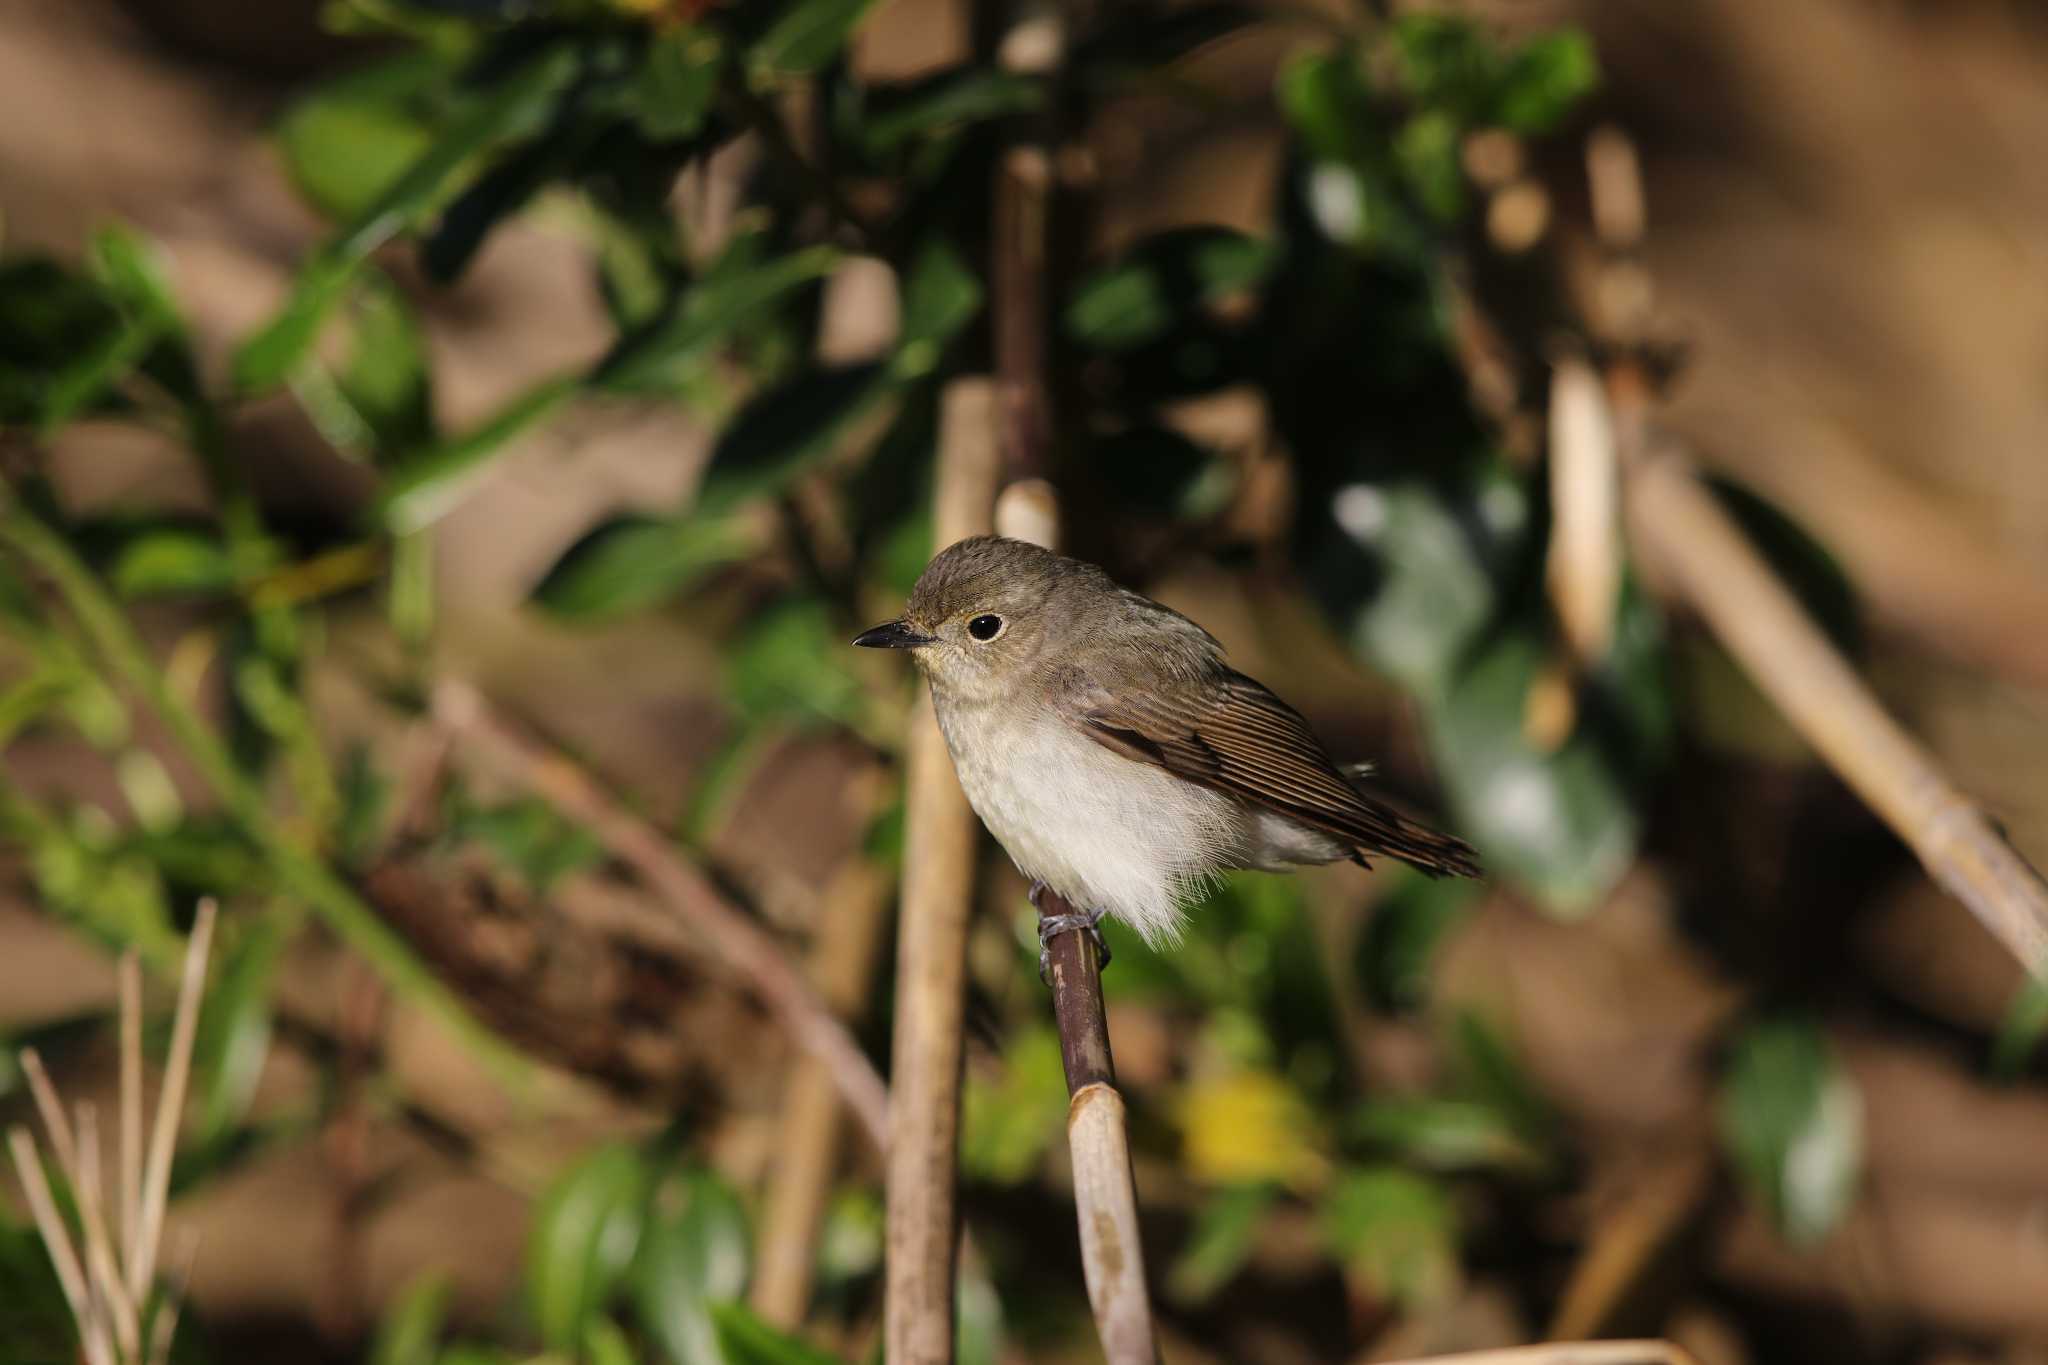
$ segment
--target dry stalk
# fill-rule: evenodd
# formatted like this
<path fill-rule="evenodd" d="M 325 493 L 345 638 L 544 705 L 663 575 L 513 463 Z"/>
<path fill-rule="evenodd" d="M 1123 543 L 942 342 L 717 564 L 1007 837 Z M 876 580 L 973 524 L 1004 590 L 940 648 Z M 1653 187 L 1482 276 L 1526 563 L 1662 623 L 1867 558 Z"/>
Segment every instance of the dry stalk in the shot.
<path fill-rule="evenodd" d="M 1596 1224 L 1563 1292 L 1547 1333 L 1553 1340 L 1591 1337 L 1609 1329 L 1637 1296 L 1642 1283 L 1659 1258 L 1695 1223 L 1713 1186 L 1713 1154 L 1703 1147 L 1689 1146 L 1656 1162 L 1626 1200 Z"/>
<path fill-rule="evenodd" d="M 141 1164 L 142 1107 L 140 966 L 133 952 L 124 955 L 119 972 L 120 1103 L 118 1244 L 105 1206 L 100 1125 L 95 1107 L 81 1103 L 74 1129 L 34 1049 L 21 1054 L 53 1152 L 73 1194 L 85 1256 L 81 1262 L 72 1232 L 57 1207 L 32 1136 L 19 1125 L 9 1131 L 10 1150 L 39 1234 L 54 1265 L 88 1365 L 161 1365 L 168 1360 L 189 1263 L 158 1301 L 146 1350 L 142 1341 L 168 1192 L 169 1169 L 182 1111 L 217 911 L 212 900 L 201 901 L 186 953 L 164 1083 L 159 1099 L 146 1173 Z"/>
<path fill-rule="evenodd" d="M 1988 817 L 1950 782 L 1927 750 L 1900 726 L 1811 620 L 1678 451 L 1667 446 L 1647 456 L 1628 473 L 1626 497 L 1633 538 L 1695 608 L 1767 696 L 1847 783 L 1916 853 L 1933 880 L 1963 903 L 2032 973 L 2048 970 L 2048 883 L 2015 851 Z"/>
<path fill-rule="evenodd" d="M 1622 578 L 1622 556 L 1616 438 L 1597 372 L 1585 358 L 1576 356 L 1561 358 L 1554 369 L 1551 392 L 1549 481 L 1554 523 L 1547 553 L 1547 583 L 1566 642 L 1581 665 L 1596 664 L 1608 654 Z"/>
<path fill-rule="evenodd" d="M 623 862 L 749 984 L 800 1049 L 822 1060 L 849 1108 L 878 1147 L 886 1142 L 888 1097 L 884 1082 L 853 1038 L 791 962 L 774 938 L 728 901 L 702 872 L 688 863 L 659 831 L 628 811 L 567 756 L 522 731 L 497 714 L 477 688 L 446 679 L 435 685 L 432 704 L 435 720 L 472 756 L 481 757 L 509 780 L 587 830 L 609 854 Z"/>
<path fill-rule="evenodd" d="M 906 742 L 906 836 L 898 936 L 897 991 L 894 1024 L 892 1119 L 886 1173 L 885 1357 L 893 1365 L 925 1365 L 952 1361 L 957 1214 L 955 1176 L 963 1043 L 967 929 L 972 900 L 976 826 L 925 695 L 919 695 Z M 995 392 L 987 380 L 962 378 L 951 383 L 943 398 L 934 519 L 935 549 L 989 529 L 997 475 Z"/>

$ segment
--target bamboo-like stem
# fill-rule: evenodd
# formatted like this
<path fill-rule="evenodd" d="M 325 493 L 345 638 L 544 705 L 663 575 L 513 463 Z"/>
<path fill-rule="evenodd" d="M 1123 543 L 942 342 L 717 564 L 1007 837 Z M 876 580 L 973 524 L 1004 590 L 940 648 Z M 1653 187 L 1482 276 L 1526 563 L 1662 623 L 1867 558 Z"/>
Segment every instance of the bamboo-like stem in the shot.
<path fill-rule="evenodd" d="M 183 1108 L 217 910 L 212 899 L 204 899 L 199 906 L 187 948 L 163 1085 L 160 1093 L 145 1166 L 141 1208 L 126 1263 L 130 1296 L 136 1303 L 146 1303 L 154 1279 L 172 1162 Z"/>
<path fill-rule="evenodd" d="M 887 1141 L 889 1099 L 883 1080 L 853 1038 L 790 961 L 774 938 L 729 902 L 702 872 L 684 860 L 665 836 L 624 808 L 571 759 L 519 730 L 493 710 L 480 692 L 466 683 L 446 679 L 435 686 L 432 705 L 436 720 L 470 756 L 483 758 L 513 782 L 586 829 L 606 851 L 624 863 L 750 985 L 798 1046 L 823 1062 L 847 1104 L 878 1147 Z"/>
<path fill-rule="evenodd" d="M 78 1148 L 75 1135 L 37 1049 L 25 1046 L 19 1053 L 19 1060 L 40 1118 L 43 1123 L 60 1171 L 68 1183 L 75 1185 L 79 1178 Z"/>
<path fill-rule="evenodd" d="M 1963 903 L 2031 972 L 2048 971 L 2048 885 L 2014 850 L 1984 813 L 1951 783 L 1925 748 L 1901 727 L 1815 625 L 1679 453 L 1667 446 L 1648 455 L 1629 471 L 1626 497 L 1634 542 L 1666 573 L 1764 692 L 1843 779 L 1913 849 L 1933 880 Z"/>
<path fill-rule="evenodd" d="M 71 546 L 0 484 L 0 542 L 47 576 L 110 666 L 157 712 L 200 776 L 265 859 L 283 890 L 312 908 L 349 947 L 369 961 L 403 998 L 424 1008 L 508 1084 L 525 1084 L 532 1072 L 524 1058 L 481 1024 L 384 921 L 326 865 L 305 851 L 270 812 L 262 790 L 238 768 L 226 746 L 189 702 L 177 695 L 119 605 Z"/>
<path fill-rule="evenodd" d="M 906 741 L 906 833 L 898 937 L 897 986 L 891 1071 L 893 1090 L 886 1177 L 885 1358 L 893 1365 L 932 1365 L 953 1360 L 957 1228 L 956 1175 L 960 1080 L 963 1058 L 967 926 L 972 903 L 976 823 L 957 780 L 927 696 L 919 695 Z M 958 379 L 943 395 L 934 522 L 935 549 L 989 529 L 997 476 L 995 390 L 985 379 Z"/>
<path fill-rule="evenodd" d="M 8 1130 L 10 1151 L 37 1229 L 55 1268 L 61 1289 L 79 1329 L 90 1365 L 103 1365 L 105 1356 L 98 1351 L 88 1330 L 91 1314 L 89 1291 L 68 1230 L 59 1214 L 32 1137 L 26 1129 L 17 1125 Z"/>
<path fill-rule="evenodd" d="M 121 1360 L 134 1361 L 139 1343 L 139 1325 L 135 1301 L 125 1288 L 104 1217 L 101 1148 L 97 1111 L 91 1104 L 81 1104 L 78 1111 L 79 1179 L 74 1187 L 86 1251 L 88 1285 L 101 1308 L 104 1322 L 110 1323 Z"/>
<path fill-rule="evenodd" d="M 138 954 L 131 949 L 121 956 L 118 974 L 119 996 L 119 1217 L 118 1234 L 124 1257 L 134 1245 L 140 1212 L 143 1114 L 141 1016 L 141 966 Z"/>
<path fill-rule="evenodd" d="M 1622 578 L 1622 549 L 1619 510 L 1619 476 L 1615 435 L 1598 374 L 1586 359 L 1575 356 L 1561 359 L 1554 370 L 1551 394 L 1549 478 L 1553 525 L 1547 552 L 1546 581 L 1564 638 L 1581 665 L 1597 664 L 1608 652 Z"/>
<path fill-rule="evenodd" d="M 839 1158 L 840 1098 L 829 1074 L 817 1057 L 801 1057 L 786 1084 L 779 1146 L 764 1208 L 750 1300 L 757 1313 L 774 1325 L 789 1329 L 802 1321 L 810 1299 L 817 1232 Z M 810 963 L 812 979 L 828 1005 L 843 1015 L 856 1010 L 867 994 L 888 899 L 888 882 L 864 854 L 856 854 L 836 876 L 823 897 Z"/>
<path fill-rule="evenodd" d="M 1147 1290 L 1123 1103 L 1117 1090 L 1101 989 L 1100 964 L 1091 934 L 1068 929 L 1047 944 L 1050 981 L 1069 1096 L 1068 1134 L 1085 1279 L 1104 1354 L 1110 1365 L 1156 1365 L 1158 1355 Z M 1055 892 L 1042 890 L 1036 899 L 1040 916 L 1071 915 L 1076 909 Z"/>

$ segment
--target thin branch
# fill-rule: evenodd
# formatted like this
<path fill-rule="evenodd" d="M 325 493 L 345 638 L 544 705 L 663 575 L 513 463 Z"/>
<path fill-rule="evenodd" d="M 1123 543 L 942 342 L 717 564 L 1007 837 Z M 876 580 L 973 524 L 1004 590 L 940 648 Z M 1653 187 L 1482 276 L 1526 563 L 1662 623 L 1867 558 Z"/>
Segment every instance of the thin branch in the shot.
<path fill-rule="evenodd" d="M 1566 1284 L 1547 1334 L 1555 1340 L 1596 1336 L 1607 1329 L 1635 1301 L 1644 1278 L 1665 1252 L 1695 1223 L 1713 1187 L 1714 1164 L 1710 1150 L 1690 1145 L 1661 1159 L 1645 1172 L 1628 1197 L 1597 1223 Z"/>
<path fill-rule="evenodd" d="M 892 1061 L 893 1115 L 886 1174 L 885 1357 L 894 1365 L 926 1365 L 952 1361 L 957 1226 L 956 1177 L 960 1077 L 963 1057 L 967 926 L 971 909 L 976 830 L 927 696 L 919 695 L 906 741 L 906 839 L 898 934 L 897 990 Z M 984 380 L 958 379 L 947 388 L 942 403 L 934 525 L 935 549 L 989 529 L 997 475 L 994 389 Z"/>
<path fill-rule="evenodd" d="M 60 1171 L 68 1183 L 76 1185 L 79 1178 L 79 1164 L 76 1138 L 37 1049 L 25 1046 L 19 1053 L 19 1062 L 27 1079 L 34 1102 L 47 1134 Z"/>
<path fill-rule="evenodd" d="M 141 1017 L 141 966 L 138 954 L 131 949 L 122 955 L 118 972 L 119 998 L 119 1218 L 118 1235 L 124 1256 L 133 1245 L 140 1219 L 143 1107 Z"/>
<path fill-rule="evenodd" d="M 59 1215 L 32 1137 L 26 1129 L 17 1125 L 8 1130 L 12 1157 L 37 1229 L 55 1268 L 62 1291 L 79 1330 L 91 1365 L 102 1365 L 105 1356 L 96 1353 L 94 1341 L 87 1328 L 91 1319 L 90 1296 L 67 1227 Z"/>
<path fill-rule="evenodd" d="M 1010 479 L 1041 477 L 1046 473 L 1051 424 L 1046 368 L 1047 252 L 1053 169 L 1050 154 L 1041 146 L 1017 146 L 1006 155 L 996 175 L 991 301 L 994 355 L 1001 394 L 1001 443 L 1004 466 Z"/>
<path fill-rule="evenodd" d="M 1680 454 L 1667 446 L 1646 457 L 1628 475 L 1626 495 L 1633 537 L 1639 548 L 1660 565 L 1765 693 L 1853 790 L 1914 850 L 1932 878 L 1965 905 L 2031 972 L 2048 971 L 2048 884 L 2009 844 L 1987 816 L 1952 784 L 1928 751 L 1899 725 L 1816 626 Z"/>
<path fill-rule="evenodd" d="M 1391 1362 L 1387 1365 L 1699 1365 L 1693 1356 L 1683 1348 L 1667 1340 L 1647 1339 L 1591 1342 L 1548 1343 L 1517 1347 L 1491 1349 Z"/>
<path fill-rule="evenodd" d="M 139 1323 L 135 1298 L 126 1291 L 107 1227 L 103 1206 L 101 1147 L 96 1109 L 91 1104 L 81 1104 L 78 1111 L 79 1179 L 74 1188 L 86 1250 L 86 1265 L 89 1285 L 110 1319 L 120 1359 L 134 1361 L 139 1343 Z"/>
<path fill-rule="evenodd" d="M 751 986 L 798 1046 L 824 1063 L 846 1102 L 878 1147 L 887 1142 L 888 1095 L 883 1081 L 857 1043 L 790 962 L 778 941 L 727 901 L 703 873 L 686 862 L 663 835 L 624 808 L 571 759 L 521 731 L 495 713 L 481 693 L 467 684 L 446 679 L 434 687 L 434 717 L 469 754 L 483 757 L 510 780 L 588 830 L 610 854 L 631 867 L 648 886 Z"/>

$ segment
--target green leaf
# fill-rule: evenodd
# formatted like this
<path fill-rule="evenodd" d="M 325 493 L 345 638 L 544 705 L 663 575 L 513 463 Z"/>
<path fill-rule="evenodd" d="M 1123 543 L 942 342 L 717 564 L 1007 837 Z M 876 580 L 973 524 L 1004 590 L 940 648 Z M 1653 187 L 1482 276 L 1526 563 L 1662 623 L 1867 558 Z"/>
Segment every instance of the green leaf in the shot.
<path fill-rule="evenodd" d="M 485 844 L 514 869 L 533 890 L 544 893 L 558 878 L 602 861 L 602 850 L 588 831 L 563 819 L 552 807 L 537 798 L 528 797 L 497 804 L 477 805 L 458 789 L 450 792 L 444 814 L 449 837 L 459 841 L 473 840 Z"/>
<path fill-rule="evenodd" d="M 818 1350 L 769 1326 L 743 1304 L 732 1302 L 714 1305 L 711 1311 L 716 1325 L 718 1346 L 727 1365 L 846 1365 L 839 1358 Z"/>
<path fill-rule="evenodd" d="M 1383 1166 L 1345 1171 L 1325 1200 L 1324 1231 L 1333 1249 L 1371 1293 L 1412 1310 L 1443 1302 L 1455 1289 L 1459 1273 L 1457 1212 L 1447 1190 L 1435 1181 L 1397 1167 Z"/>
<path fill-rule="evenodd" d="M 883 158 L 910 140 L 966 124 L 1040 109 L 1047 99 L 1044 83 L 1039 78 L 994 68 L 958 68 L 906 86 L 868 92 L 869 109 L 860 123 L 858 137 L 870 157 Z"/>
<path fill-rule="evenodd" d="M 803 723 L 837 723 L 857 728 L 867 706 L 867 692 L 850 659 L 843 633 L 821 600 L 808 598 L 787 600 L 760 614 L 730 647 L 727 692 L 754 721 L 772 718 Z"/>
<path fill-rule="evenodd" d="M 543 1341 L 552 1348 L 566 1351 L 581 1342 L 591 1322 L 621 1285 L 639 1247 L 650 1174 L 639 1151 L 622 1143 L 600 1147 L 560 1176 L 543 1197 L 535 1213 L 527 1251 L 527 1292 L 530 1309 Z"/>
<path fill-rule="evenodd" d="M 847 367 L 807 370 L 751 399 L 722 434 L 712 454 L 698 496 L 698 510 L 704 515 L 722 514 L 748 499 L 779 491 L 831 453 L 841 433 L 888 395 L 892 387 L 887 366 L 872 363 Z"/>
<path fill-rule="evenodd" d="M 1481 893 L 1480 883 L 1464 879 L 1434 878 L 1404 872 L 1396 889 L 1377 904 L 1358 944 L 1355 966 L 1362 985 L 1375 1008 L 1390 1011 L 1413 1010 L 1427 1004 L 1436 952 L 1453 930 L 1465 920 Z"/>
<path fill-rule="evenodd" d="M 657 31 L 633 86 L 632 115 L 642 131 L 654 141 L 682 141 L 697 135 L 713 105 L 726 54 L 718 32 L 701 25 L 679 24 Z"/>
<path fill-rule="evenodd" d="M 2048 1033 L 2048 979 L 2036 973 L 2028 977 L 2010 1003 L 1994 1040 L 1990 1064 L 1991 1074 L 1997 1079 L 2011 1081 L 2019 1076 Z"/>
<path fill-rule="evenodd" d="M 966 1176 L 1003 1185 L 1018 1185 L 1035 1171 L 1062 1130 L 1067 1108 L 1058 1036 L 1049 1025 L 1038 1023 L 1013 1032 L 1004 1050 L 1000 1071 L 994 1076 L 970 1069 L 963 1088 L 960 1146 L 961 1169 Z"/>
<path fill-rule="evenodd" d="M 588 1365 L 637 1365 L 633 1344 L 622 1329 L 610 1319 L 600 1318 L 591 1322 L 586 1330 L 581 1358 Z"/>
<path fill-rule="evenodd" d="M 54 390 L 61 376 L 119 346 L 128 324 L 104 287 L 52 261 L 39 258 L 20 258 L 0 263 L 0 423 L 47 425 Z M 97 411 L 119 403 L 103 384 L 85 389 L 75 377 L 69 380 L 74 412 L 81 397 L 92 401 Z"/>
<path fill-rule="evenodd" d="M 370 1365 L 435 1365 L 450 1292 L 450 1282 L 445 1274 L 433 1272 L 418 1277 L 406 1290 L 384 1316 L 371 1352 Z"/>
<path fill-rule="evenodd" d="M 565 405 L 580 390 L 579 378 L 571 374 L 544 379 L 515 397 L 470 431 L 421 451 L 405 461 L 388 484 L 380 505 L 380 516 L 389 531 L 401 535 L 422 530 L 458 505 L 490 460 L 505 450 L 512 441 Z"/>
<path fill-rule="evenodd" d="M 1836 1061 L 1817 1024 L 1807 1018 L 1781 1017 L 1754 1022 L 1737 1041 L 1719 1103 L 1720 1130 L 1738 1171 L 1751 1192 L 1769 1211 L 1782 1234 L 1794 1244 L 1811 1245 L 1828 1235 L 1852 1204 L 1860 1177 L 1863 1148 L 1862 1102 L 1852 1080 Z"/>
<path fill-rule="evenodd" d="M 1453 1018 L 1448 1046 L 1458 1091 L 1504 1117 L 1516 1132 L 1533 1145 L 1546 1145 L 1557 1124 L 1552 1110 L 1528 1074 L 1506 1037 L 1482 1016 L 1466 1009 Z"/>
<path fill-rule="evenodd" d="M 997 1365 L 1004 1359 L 1005 1325 L 1001 1302 L 985 1267 L 978 1258 L 964 1258 L 956 1281 L 955 1302 L 955 1365 Z"/>
<path fill-rule="evenodd" d="M 747 57 L 748 70 L 757 81 L 784 75 L 801 75 L 816 71 L 836 57 L 875 0 L 795 0 L 752 46 Z"/>
<path fill-rule="evenodd" d="M 334 377 L 335 388 L 350 407 L 376 449 L 390 456 L 405 453 L 429 444 L 434 438 L 429 360 L 424 335 L 409 301 L 389 280 L 377 273 L 365 273 L 359 284 L 350 317 L 352 334 L 349 361 Z"/>
<path fill-rule="evenodd" d="M 1114 261 L 1090 273 L 1076 286 L 1064 312 L 1066 331 L 1085 346 L 1108 351 L 1128 350 L 1156 341 L 1199 308 L 1260 284 L 1271 270 L 1277 256 L 1271 243 L 1222 227 L 1196 226 L 1173 229 L 1142 241 Z"/>
<path fill-rule="evenodd" d="M 1185 1304 L 1201 1304 L 1234 1278 L 1252 1257 L 1261 1223 L 1277 1201 L 1276 1190 L 1266 1185 L 1249 1185 L 1227 1189 L 1210 1198 L 1199 1211 L 1187 1244 L 1169 1272 L 1168 1289 L 1175 1300 Z"/>
<path fill-rule="evenodd" d="M 1567 30 L 1535 38 L 1516 51 L 1508 63 L 1495 98 L 1493 116 L 1501 125 L 1525 135 L 1537 135 L 1551 131 L 1598 86 L 1600 74 L 1591 39 L 1581 32 Z"/>
<path fill-rule="evenodd" d="M 928 373 L 936 366 L 945 344 L 980 312 L 984 295 L 978 279 L 949 244 L 937 241 L 921 252 L 911 270 L 904 291 L 900 339 L 889 369 L 900 378 L 912 378 Z"/>
<path fill-rule="evenodd" d="M 1524 1174 L 1543 1170 L 1548 1162 L 1544 1152 L 1530 1143 L 1509 1116 L 1491 1105 L 1469 1100 L 1417 1097 L 1371 1101 L 1360 1107 L 1348 1126 L 1352 1137 L 1406 1164 L 1440 1172 L 1495 1171 Z"/>
<path fill-rule="evenodd" d="M 113 559 L 108 572 L 111 584 L 122 597 L 133 598 L 179 594 L 214 594 L 234 587 L 235 571 L 231 556 L 213 533 L 190 527 L 167 526 L 147 530 L 125 541 Z"/>
<path fill-rule="evenodd" d="M 270 992 L 287 938 L 286 927 L 274 913 L 247 923 L 214 969 L 202 1006 L 194 1052 L 199 1098 L 197 1134 L 202 1147 L 219 1142 L 244 1120 L 267 1057 L 272 1031 Z"/>
<path fill-rule="evenodd" d="M 857 1187 L 844 1189 L 835 1194 L 824 1215 L 817 1240 L 816 1267 L 819 1295 L 837 1298 L 851 1291 L 855 1283 L 875 1275 L 882 1266 L 886 1216 L 875 1191 Z"/>
<path fill-rule="evenodd" d="M 733 1190 L 712 1172 L 687 1168 L 666 1178 L 654 1197 L 650 1222 L 631 1273 L 631 1290 L 640 1324 L 676 1365 L 718 1361 L 721 1335 L 715 1320 L 720 1308 L 738 1299 L 745 1290 L 750 1260 L 749 1235 L 744 1212 Z"/>
<path fill-rule="evenodd" d="M 1642 825 L 1631 778 L 1605 746 L 1601 735 L 1583 719 L 1555 750 L 1536 746 L 1524 728 L 1527 699 L 1542 662 L 1542 649 L 1531 635 L 1515 632 L 1492 640 L 1429 713 L 1430 731 L 1458 828 L 1474 841 L 1491 870 L 1519 882 L 1556 914 L 1578 914 L 1599 901 L 1632 862 Z"/>
<path fill-rule="evenodd" d="M 276 130 L 286 169 L 300 192 L 329 219 L 345 220 L 358 216 L 393 185 L 432 145 L 434 135 L 426 109 L 428 92 L 444 88 L 454 75 L 444 58 L 422 48 L 399 55 L 321 86 L 289 107 Z"/>
<path fill-rule="evenodd" d="M 737 244 L 706 277 L 687 290 L 667 315 L 648 327 L 621 340 L 593 371 L 590 382 L 596 387 L 615 392 L 659 392 L 673 387 L 684 367 L 796 291 L 826 276 L 839 261 L 839 253 L 829 246 L 808 247 L 760 264 L 744 259 L 745 243 Z"/>
<path fill-rule="evenodd" d="M 661 603 L 682 593 L 713 571 L 746 555 L 752 539 L 733 521 L 692 517 L 672 519 L 620 516 L 598 524 L 569 547 L 534 588 L 530 600 L 549 614 L 566 621 L 584 622 L 606 620 Z"/>
<path fill-rule="evenodd" d="M 528 132 L 546 116 L 581 65 L 580 52 L 566 42 L 550 45 L 505 76 L 412 162 L 401 176 L 368 202 L 336 237 L 320 249 L 302 270 L 291 297 L 279 315 L 238 349 L 234 364 L 237 388 L 245 393 L 260 393 L 275 387 L 295 371 L 310 350 L 328 314 L 362 261 L 373 251 L 429 213 L 456 175 L 485 150 Z"/>

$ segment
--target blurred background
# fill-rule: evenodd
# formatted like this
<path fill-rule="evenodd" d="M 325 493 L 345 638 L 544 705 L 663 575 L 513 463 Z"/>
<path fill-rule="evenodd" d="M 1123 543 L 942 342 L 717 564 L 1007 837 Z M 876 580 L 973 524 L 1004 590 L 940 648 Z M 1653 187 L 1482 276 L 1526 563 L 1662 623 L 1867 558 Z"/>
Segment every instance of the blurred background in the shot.
<path fill-rule="evenodd" d="M 1046 281 L 1053 452 L 1068 547 L 1199 620 L 1398 801 L 1477 843 L 1495 876 L 1475 885 L 1347 866 L 1220 887 L 1177 950 L 1155 954 L 1116 929 L 1105 983 L 1167 1360 L 1355 1362 L 1572 1336 L 1670 1335 L 1708 1365 L 1824 1360 L 1932 1365 L 2048 1361 L 2048 997 L 1808 748 L 1650 564 L 1614 544 L 1610 576 L 1576 597 L 1553 555 L 1552 375 L 1594 369 L 1713 476 L 1718 496 L 1882 698 L 2029 856 L 2048 856 L 2048 159 L 2048 25 L 2010 3 L 1071 4 L 1044 63 L 1040 13 L 950 0 L 279 0 L 0 0 L 0 1035 L 0 1118 L 35 1121 L 19 1047 L 35 1046 L 63 1094 L 114 1110 L 116 956 L 136 950 L 148 975 L 145 1052 L 163 1055 L 185 932 L 203 895 L 222 904 L 165 1239 L 193 1251 L 179 1354 L 190 1361 L 808 1361 L 872 1359 L 880 1321 L 880 1159 L 702 931 L 440 701 L 461 685 L 532 753 L 569 755 L 729 907 L 766 929 L 887 1071 L 908 668 L 844 642 L 895 610 L 931 549 L 930 482 L 946 385 L 989 370 L 992 168 L 1018 139 L 1053 148 Z M 961 1359 L 1099 1359 L 1079 1273 L 1058 1052 L 1021 881 L 985 840 L 969 964 Z M 0 1360 L 76 1360 L 74 1332 L 11 1170 L 0 1198 Z"/>

